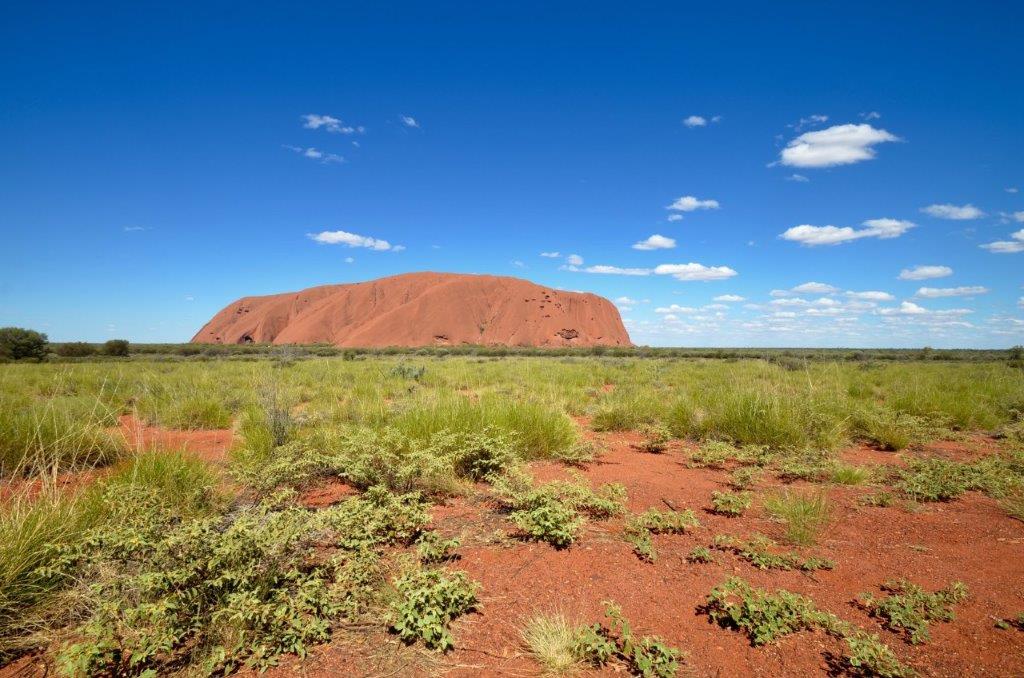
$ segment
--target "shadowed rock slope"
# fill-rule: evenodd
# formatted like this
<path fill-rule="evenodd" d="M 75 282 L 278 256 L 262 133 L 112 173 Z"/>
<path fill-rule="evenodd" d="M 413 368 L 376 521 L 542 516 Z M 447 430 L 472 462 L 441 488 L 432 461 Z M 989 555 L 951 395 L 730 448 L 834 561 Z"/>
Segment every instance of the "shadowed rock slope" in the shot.
<path fill-rule="evenodd" d="M 398 275 L 360 283 L 318 286 L 298 292 L 243 298 L 221 310 L 191 340 L 200 343 L 263 343 L 286 344 L 326 343 L 347 347 L 416 346 L 469 344 L 521 346 L 632 346 L 616 307 L 606 299 L 593 294 L 560 291 L 513 277 L 424 272 Z"/>

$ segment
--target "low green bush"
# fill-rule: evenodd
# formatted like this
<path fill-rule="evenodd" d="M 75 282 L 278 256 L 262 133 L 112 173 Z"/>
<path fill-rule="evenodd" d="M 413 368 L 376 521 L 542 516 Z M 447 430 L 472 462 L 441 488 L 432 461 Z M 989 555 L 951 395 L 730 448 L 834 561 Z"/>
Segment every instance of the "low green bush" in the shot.
<path fill-rule="evenodd" d="M 399 597 L 393 604 L 391 627 L 405 643 L 422 641 L 427 648 L 447 651 L 454 648 L 454 640 L 448 627 L 452 620 L 475 609 L 477 602 L 476 593 L 478 586 L 470 581 L 464 572 L 449 573 L 438 569 L 414 569 L 397 578 L 394 583 Z"/>
<path fill-rule="evenodd" d="M 954 582 L 947 587 L 931 593 L 925 591 L 922 587 L 905 580 L 883 583 L 882 590 L 890 594 L 880 598 L 865 593 L 861 598 L 862 605 L 874 616 L 882 619 L 886 627 L 893 631 L 906 633 L 912 644 L 922 644 L 930 639 L 929 626 L 932 621 L 948 622 L 956 619 L 953 606 L 964 601 L 968 595 L 968 588 L 961 582 Z"/>

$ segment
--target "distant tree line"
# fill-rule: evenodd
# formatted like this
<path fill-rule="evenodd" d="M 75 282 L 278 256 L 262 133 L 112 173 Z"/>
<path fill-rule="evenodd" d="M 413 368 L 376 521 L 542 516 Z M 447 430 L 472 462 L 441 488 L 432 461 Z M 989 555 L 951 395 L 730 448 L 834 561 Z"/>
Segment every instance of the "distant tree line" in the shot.
<path fill-rule="evenodd" d="M 509 357 L 587 357 L 705 359 L 727 360 L 760 359 L 777 364 L 786 369 L 800 369 L 809 361 L 871 362 L 876 361 L 1008 361 L 1011 365 L 1024 368 L 1024 346 L 1002 350 L 918 348 L 911 349 L 797 348 L 708 348 L 636 347 L 532 347 L 472 345 L 423 347 L 344 348 L 326 344 L 280 345 L 263 344 L 131 343 L 123 339 L 113 339 L 104 343 L 72 342 L 50 343 L 45 334 L 29 329 L 8 327 L 0 329 L 0 362 L 120 358 L 132 356 L 147 359 L 230 359 L 243 360 L 267 358 L 290 360 L 320 357 L 339 357 L 350 360 L 379 356 L 420 356 L 424 357 L 473 356 L 492 358 Z"/>

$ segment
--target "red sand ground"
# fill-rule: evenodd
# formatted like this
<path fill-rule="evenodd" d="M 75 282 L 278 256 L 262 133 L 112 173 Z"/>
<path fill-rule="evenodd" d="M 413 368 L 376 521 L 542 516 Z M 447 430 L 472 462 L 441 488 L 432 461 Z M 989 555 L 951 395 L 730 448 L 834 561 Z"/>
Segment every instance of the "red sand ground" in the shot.
<path fill-rule="evenodd" d="M 816 545 L 802 552 L 835 560 L 835 570 L 812 573 L 761 571 L 732 555 L 716 552 L 716 564 L 691 564 L 684 559 L 695 545 L 709 546 L 715 534 L 749 535 L 756 531 L 781 540 L 780 526 L 766 518 L 758 502 L 741 518 L 726 518 L 707 512 L 712 491 L 726 489 L 727 471 L 687 468 L 679 447 L 660 455 L 641 453 L 632 446 L 640 439 L 634 434 L 593 434 L 607 452 L 581 472 L 591 483 L 620 482 L 628 488 L 630 510 L 693 508 L 703 524 L 691 534 L 654 536 L 659 558 L 653 565 L 640 562 L 621 538 L 622 520 L 590 523 L 583 537 L 567 550 L 499 538 L 511 525 L 481 493 L 455 499 L 434 510 L 434 526 L 445 535 L 463 535 L 462 559 L 452 565 L 481 583 L 481 610 L 453 623 L 457 649 L 443 658 L 405 649 L 383 634 L 346 639 L 344 634 L 302 662 L 286 661 L 279 675 L 380 675 L 533 676 L 540 672 L 523 648 L 519 634 L 524 622 L 537 613 L 560 612 L 582 623 L 600 620 L 603 600 L 615 600 L 640 632 L 657 634 L 689 654 L 682 676 L 817 676 L 833 674 L 844 645 L 820 632 L 803 632 L 783 638 L 776 644 L 755 648 L 740 633 L 714 626 L 697 610 L 711 589 L 731 576 L 742 576 L 754 585 L 773 590 L 782 588 L 810 596 L 818 606 L 881 636 L 897 655 L 923 676 L 1024 676 L 1024 632 L 996 630 L 994 621 L 1024 612 L 1024 524 L 1007 517 L 993 500 L 973 492 L 954 502 L 923 505 L 912 512 L 899 507 L 873 508 L 858 506 L 856 499 L 875 489 L 791 483 L 791 490 L 827 490 L 833 517 Z M 932 591 L 960 579 L 971 589 L 969 599 L 956 607 L 956 621 L 932 624 L 930 643 L 913 647 L 897 634 L 886 631 L 853 602 L 864 592 L 878 593 L 881 582 L 904 576 Z M 992 440 L 980 438 L 964 443 L 940 443 L 926 453 L 962 457 L 989 453 Z M 859 446 L 843 453 L 846 461 L 863 465 L 899 463 L 896 455 Z M 539 479 L 566 477 L 567 469 L 555 464 L 534 464 Z M 772 479 L 756 486 L 760 493 L 784 486 Z"/>
<path fill-rule="evenodd" d="M 594 294 L 560 291 L 511 277 L 423 272 L 404 274 L 360 283 L 314 287 L 298 292 L 240 299 L 223 309 L 194 336 L 192 342 L 232 344 L 249 342 L 283 344 L 331 343 L 337 346 L 358 347 L 452 345 L 469 344 L 523 346 L 632 346 L 615 305 Z"/>

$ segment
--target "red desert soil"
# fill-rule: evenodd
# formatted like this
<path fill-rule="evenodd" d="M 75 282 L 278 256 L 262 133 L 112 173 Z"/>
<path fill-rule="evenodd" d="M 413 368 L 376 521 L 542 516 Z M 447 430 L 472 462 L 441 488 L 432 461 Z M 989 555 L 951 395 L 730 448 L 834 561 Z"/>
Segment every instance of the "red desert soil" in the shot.
<path fill-rule="evenodd" d="M 512 277 L 424 272 L 403 274 L 360 283 L 320 286 L 292 293 L 243 298 L 225 307 L 194 336 L 192 342 L 229 344 L 246 343 L 302 344 L 321 343 L 352 347 L 451 345 L 468 344 L 522 346 L 632 346 L 615 305 L 595 294 L 560 291 Z"/>
<path fill-rule="evenodd" d="M 121 434 L 131 449 L 138 451 L 151 449 L 178 450 L 190 453 L 209 462 L 224 461 L 233 441 L 233 431 L 229 429 L 191 430 L 177 430 L 148 425 L 130 415 L 123 415 L 120 419 L 120 427 L 114 430 Z"/>
<path fill-rule="evenodd" d="M 995 629 L 994 619 L 1012 617 L 1024 609 L 1024 524 L 1007 517 L 990 498 L 971 492 L 955 502 L 923 505 L 915 509 L 861 507 L 856 499 L 872 489 L 795 483 L 787 487 L 800 492 L 827 489 L 833 517 L 816 545 L 801 552 L 835 560 L 835 570 L 812 573 L 761 571 L 730 554 L 716 552 L 716 564 L 690 564 L 685 557 L 695 545 L 709 546 L 715 534 L 750 535 L 756 531 L 781 540 L 780 526 L 765 517 L 759 502 L 742 518 L 725 518 L 707 512 L 712 491 L 726 489 L 727 471 L 688 468 L 678 446 L 663 454 L 645 454 L 632 447 L 639 439 L 635 434 L 589 434 L 607 451 L 581 472 L 591 483 L 620 482 L 629 490 L 629 510 L 693 508 L 703 524 L 691 534 L 653 537 L 660 556 L 654 565 L 640 562 L 621 538 L 622 520 L 590 523 L 583 537 L 567 550 L 499 538 L 511 525 L 481 493 L 455 499 L 434 510 L 434 526 L 444 535 L 463 535 L 462 558 L 453 565 L 481 583 L 481 610 L 453 623 L 457 650 L 424 663 L 424 653 L 406 650 L 384 635 L 337 641 L 314 651 L 303 663 L 284 662 L 280 675 L 377 675 L 530 676 L 540 672 L 520 643 L 520 629 L 533 614 L 560 612 L 579 622 L 594 623 L 602 617 L 602 601 L 615 600 L 641 633 L 657 634 L 690 655 L 681 676 L 817 676 L 835 673 L 835 659 L 843 650 L 841 643 L 819 632 L 801 632 L 757 649 L 742 634 L 713 625 L 697 610 L 713 587 L 736 575 L 769 590 L 783 588 L 809 596 L 821 607 L 880 636 L 899 656 L 922 676 L 1024 676 L 1024 632 Z M 853 603 L 864 592 L 878 593 L 881 582 L 904 576 L 932 591 L 960 579 L 970 588 L 969 599 L 956 607 L 956 621 L 931 624 L 932 641 L 915 647 L 883 628 Z M 844 459 L 867 465 L 899 463 L 895 454 L 857 448 L 844 453 Z M 533 464 L 534 475 L 543 480 L 567 476 L 567 470 L 558 464 Z M 755 488 L 762 495 L 784 487 L 774 479 Z M 947 445 L 937 445 L 925 454 L 942 453 Z"/>

